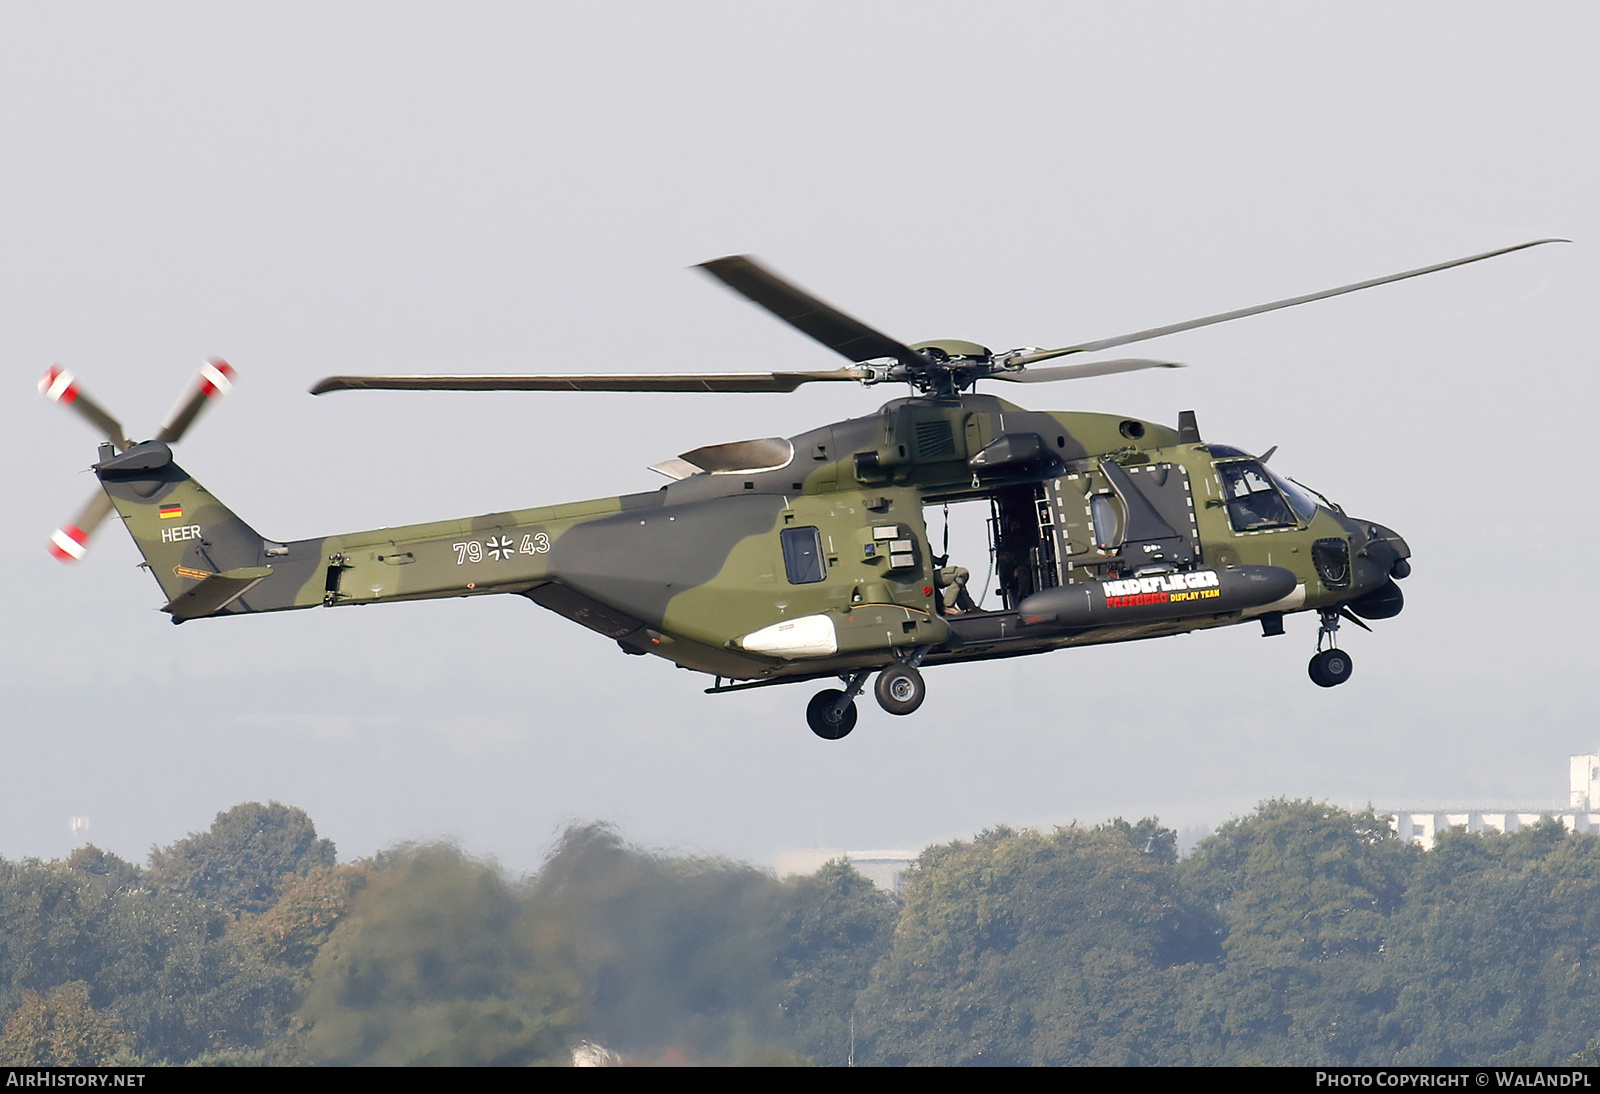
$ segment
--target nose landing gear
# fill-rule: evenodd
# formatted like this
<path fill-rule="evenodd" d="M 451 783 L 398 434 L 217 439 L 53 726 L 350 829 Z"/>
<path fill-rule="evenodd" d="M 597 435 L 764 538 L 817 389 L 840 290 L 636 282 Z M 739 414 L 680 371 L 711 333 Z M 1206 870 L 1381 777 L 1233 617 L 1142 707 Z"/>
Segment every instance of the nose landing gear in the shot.
<path fill-rule="evenodd" d="M 1349 679 L 1352 669 L 1351 659 L 1345 651 L 1335 648 L 1321 651 L 1311 659 L 1308 669 L 1310 677 L 1319 687 L 1333 687 Z"/>
<path fill-rule="evenodd" d="M 1321 611 L 1321 623 L 1318 634 L 1317 645 L 1318 651 L 1310 661 L 1308 671 L 1311 680 L 1320 687 L 1333 687 L 1349 679 L 1353 666 L 1350 655 L 1336 646 L 1340 615 L 1337 609 Z M 1328 649 L 1323 649 L 1324 641 L 1328 644 Z"/>

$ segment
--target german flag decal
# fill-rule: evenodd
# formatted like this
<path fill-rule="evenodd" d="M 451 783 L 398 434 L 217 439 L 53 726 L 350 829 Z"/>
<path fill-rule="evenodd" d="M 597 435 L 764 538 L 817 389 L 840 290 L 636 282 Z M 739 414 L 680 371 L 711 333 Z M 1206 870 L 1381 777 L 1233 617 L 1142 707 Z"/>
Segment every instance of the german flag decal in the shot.
<path fill-rule="evenodd" d="M 169 519 L 181 519 L 183 515 L 183 511 L 181 505 L 162 505 L 159 511 L 160 519 L 164 520 Z"/>

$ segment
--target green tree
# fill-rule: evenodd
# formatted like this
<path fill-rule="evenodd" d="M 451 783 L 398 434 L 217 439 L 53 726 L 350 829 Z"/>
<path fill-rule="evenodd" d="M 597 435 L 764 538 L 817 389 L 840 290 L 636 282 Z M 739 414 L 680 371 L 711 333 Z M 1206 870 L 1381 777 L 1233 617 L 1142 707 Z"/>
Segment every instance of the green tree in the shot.
<path fill-rule="evenodd" d="M 121 1025 L 111 1017 L 98 1013 L 91 1004 L 89 987 L 85 982 L 76 981 L 55 987 L 48 994 L 26 993 L 23 1003 L 11 1017 L 0 1034 L 0 1065 L 84 1067 L 102 1066 L 129 1050 L 131 1039 Z"/>
<path fill-rule="evenodd" d="M 141 883 L 142 871 L 136 866 L 114 855 L 89 844 L 74 850 L 67 860 L 66 866 L 77 875 L 95 880 L 103 891 L 120 891 L 135 887 Z"/>
<path fill-rule="evenodd" d="M 303 874 L 317 866 L 332 866 L 336 860 L 333 842 L 318 838 L 312 820 L 301 810 L 274 802 L 264 805 L 248 802 L 218 814 L 209 831 L 192 834 L 167 848 L 151 850 L 149 875 L 156 884 L 178 888 L 205 901 L 214 902 L 236 914 L 265 912 L 278 901 L 286 875 Z"/>
<path fill-rule="evenodd" d="M 307 975 L 318 951 L 336 927 L 351 911 L 355 897 L 366 884 L 371 874 L 371 865 L 363 864 L 314 867 L 304 875 L 292 877 L 275 906 L 258 915 L 244 915 L 229 930 L 238 940 L 253 947 L 267 960 L 290 969 L 300 976 Z"/>
<path fill-rule="evenodd" d="M 1450 1064 L 1487 1061 L 1557 1063 L 1584 1046 L 1600 1023 L 1600 837 L 1567 833 L 1557 820 L 1512 833 L 1445 831 L 1427 854 L 1393 932 L 1390 956 L 1401 986 L 1398 1004 L 1407 1036 L 1396 1061 Z"/>
<path fill-rule="evenodd" d="M 1172 840 L 1153 821 L 1134 826 L 1119 822 L 1094 828 L 1064 827 L 1051 833 L 1003 828 L 987 831 L 972 841 L 927 848 L 906 879 L 904 905 L 890 951 L 859 1000 L 858 1011 L 868 1019 L 870 1058 L 881 1063 L 923 1065 L 1128 1064 L 1193 1062 L 1194 1057 L 1178 1028 L 1179 1001 L 1194 973 L 1189 964 L 1208 937 L 1204 912 L 1184 905 L 1167 849 Z"/>
<path fill-rule="evenodd" d="M 21 992 L 46 993 L 51 989 L 72 981 L 94 982 L 108 952 L 103 926 L 112 901 L 111 887 L 71 870 L 63 862 L 19 861 L 0 860 L 0 1002 L 7 1011 L 21 1005 Z"/>
<path fill-rule="evenodd" d="M 851 1020 L 857 996 L 868 983 L 871 971 L 891 945 L 900 902 L 894 895 L 881 890 L 844 860 L 835 860 L 811 875 L 794 878 L 785 885 L 778 929 L 781 948 L 776 958 L 776 971 L 782 986 L 780 1006 L 798 1050 L 821 1065 L 838 1066 L 849 1061 Z"/>
<path fill-rule="evenodd" d="M 300 1049 L 308 1063 L 392 1065 L 518 1065 L 561 1058 L 577 1017 L 578 990 L 569 963 L 570 942 L 557 927 L 525 917 L 519 898 L 492 867 L 444 846 L 421 846 L 381 857 L 316 957 L 299 1019 L 306 1031 Z"/>
<path fill-rule="evenodd" d="M 570 930 L 586 1003 L 585 1035 L 620 1052 L 639 1054 L 670 1048 L 697 1062 L 763 1060 L 789 1037 L 779 1009 L 784 989 L 776 970 L 784 889 L 769 872 L 717 858 L 658 857 L 629 846 L 607 825 L 584 825 L 566 831 L 530 889 L 530 908 L 540 921 Z"/>
<path fill-rule="evenodd" d="M 142 1058 L 183 1062 L 202 1052 L 258 1047 L 277 1037 L 294 1005 L 293 976 L 269 964 L 261 955 L 227 936 L 233 915 L 177 887 L 150 887 L 146 875 L 128 863 L 93 848 L 83 848 L 67 862 L 0 862 L 0 1014 L 17 1009 L 31 993 L 43 999 L 60 986 L 78 981 L 88 985 L 90 1008 L 120 1023 Z"/>
<path fill-rule="evenodd" d="M 1183 865 L 1184 885 L 1192 898 L 1218 909 L 1223 919 L 1222 965 L 1209 980 L 1196 1016 L 1205 1039 L 1217 1045 L 1224 1061 L 1293 1064 L 1390 1062 L 1402 1033 L 1395 1007 L 1399 986 L 1385 952 L 1393 922 L 1423 851 L 1397 839 L 1385 819 L 1369 811 L 1355 814 L 1320 802 L 1277 800 L 1263 802 L 1251 816 L 1231 821 L 1198 845 Z"/>

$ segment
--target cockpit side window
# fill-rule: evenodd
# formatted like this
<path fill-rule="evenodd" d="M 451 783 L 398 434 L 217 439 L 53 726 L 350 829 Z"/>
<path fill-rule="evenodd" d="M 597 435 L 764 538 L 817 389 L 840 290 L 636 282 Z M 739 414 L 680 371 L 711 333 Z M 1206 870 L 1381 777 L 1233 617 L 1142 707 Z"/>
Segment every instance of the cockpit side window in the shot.
<path fill-rule="evenodd" d="M 1216 465 L 1222 483 L 1232 528 L 1238 532 L 1297 525 L 1296 516 L 1268 474 L 1257 460 L 1222 461 Z"/>

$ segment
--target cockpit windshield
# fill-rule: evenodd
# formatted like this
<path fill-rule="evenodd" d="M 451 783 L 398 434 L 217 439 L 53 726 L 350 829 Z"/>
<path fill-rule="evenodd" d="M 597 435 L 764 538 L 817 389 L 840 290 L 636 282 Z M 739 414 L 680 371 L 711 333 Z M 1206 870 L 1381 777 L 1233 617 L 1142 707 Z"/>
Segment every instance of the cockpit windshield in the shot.
<path fill-rule="evenodd" d="M 1306 490 L 1288 478 L 1277 475 L 1263 467 L 1274 483 L 1282 492 L 1288 500 L 1289 504 L 1302 523 L 1308 521 L 1315 515 L 1319 504 Z"/>
<path fill-rule="evenodd" d="M 1243 532 L 1298 525 L 1310 521 L 1320 506 L 1314 492 L 1270 471 L 1262 461 L 1239 449 L 1222 445 L 1210 445 L 1209 449 L 1221 479 L 1232 525 L 1236 531 Z"/>
<path fill-rule="evenodd" d="M 1216 466 L 1221 479 L 1231 523 L 1235 531 L 1241 532 L 1296 525 L 1298 521 L 1271 477 L 1254 458 L 1219 462 Z"/>

